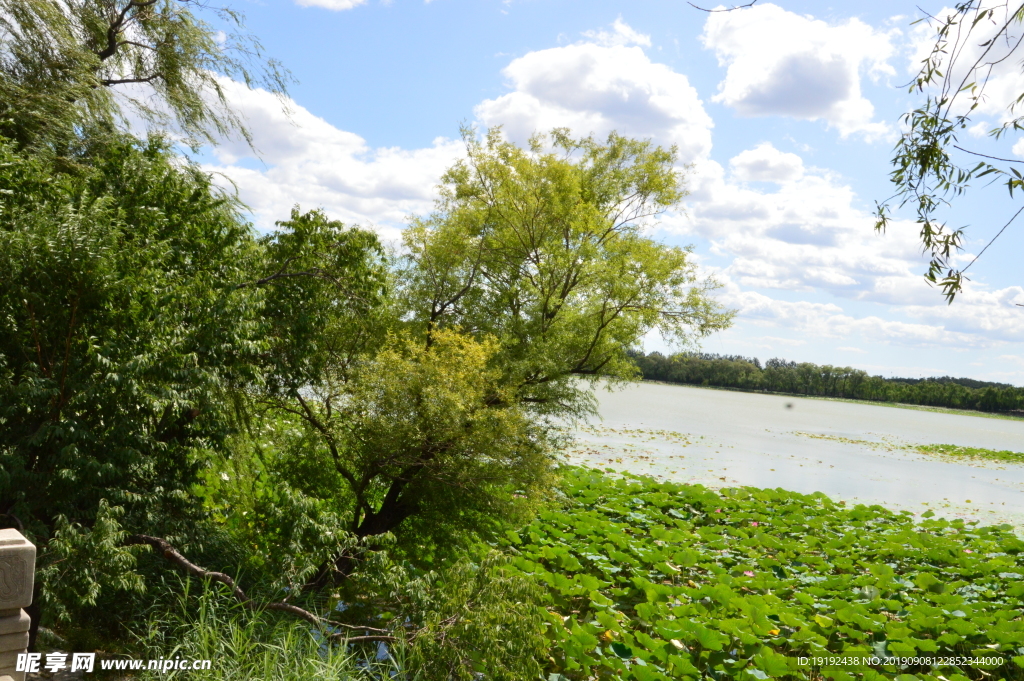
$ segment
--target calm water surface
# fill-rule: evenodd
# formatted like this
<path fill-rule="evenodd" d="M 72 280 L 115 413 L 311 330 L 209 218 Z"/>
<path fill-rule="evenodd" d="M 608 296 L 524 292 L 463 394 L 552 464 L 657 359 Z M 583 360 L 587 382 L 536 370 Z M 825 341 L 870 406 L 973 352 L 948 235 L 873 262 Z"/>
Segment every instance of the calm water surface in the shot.
<path fill-rule="evenodd" d="M 988 523 L 1009 522 L 1024 528 L 1024 466 L 991 462 L 955 462 L 921 454 L 908 447 L 919 444 L 953 444 L 1000 450 L 1024 451 L 1024 422 L 796 397 L 755 394 L 643 382 L 614 392 L 598 391 L 600 419 L 578 433 L 578 447 L 568 456 L 575 463 L 703 484 L 715 488 L 740 485 L 779 488 L 807 493 L 819 491 L 849 503 L 879 504 L 920 513 L 930 510 L 941 516 L 980 519 Z"/>

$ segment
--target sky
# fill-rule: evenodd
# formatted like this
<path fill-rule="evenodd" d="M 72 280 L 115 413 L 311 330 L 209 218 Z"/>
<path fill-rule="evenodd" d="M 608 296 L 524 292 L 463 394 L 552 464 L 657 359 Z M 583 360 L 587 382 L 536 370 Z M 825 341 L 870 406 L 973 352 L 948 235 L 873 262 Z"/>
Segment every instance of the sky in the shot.
<path fill-rule="evenodd" d="M 235 139 L 198 153 L 205 168 L 236 187 L 258 229 L 270 229 L 294 207 L 323 209 L 333 218 L 375 229 L 384 239 L 395 240 L 410 216 L 430 212 L 440 174 L 464 152 L 459 126 L 502 127 L 508 139 L 522 143 L 534 132 L 564 126 L 581 135 L 617 132 L 677 147 L 689 194 L 678 209 L 662 215 L 652 234 L 669 245 L 692 245 L 701 271 L 720 280 L 719 301 L 737 312 L 733 327 L 702 340 L 702 351 L 855 367 L 886 376 L 962 376 L 1024 385 L 1024 268 L 1018 264 L 1024 247 L 1024 224 L 1010 227 L 972 267 L 966 291 L 951 305 L 922 279 L 926 266 L 910 211 L 899 212 L 885 235 L 874 232 L 874 204 L 891 196 L 891 159 L 903 114 L 924 101 L 906 89 L 934 36 L 921 11 L 940 15 L 944 6 L 895 1 L 834 4 L 782 0 L 732 12 L 707 13 L 679 1 L 555 0 L 234 0 L 251 30 L 295 78 L 286 100 L 226 81 L 230 103 L 244 116 L 259 154 Z M 950 225 L 967 227 L 965 265 L 1019 208 L 1002 185 L 972 188 L 949 212 Z M 980 108 L 962 139 L 980 152 L 1024 159 L 1024 142 L 1011 135 L 997 142 L 982 135 L 1007 116 L 996 96 Z M 1024 92 L 1019 58 L 998 75 L 997 96 Z M 655 333 L 646 339 L 646 350 L 672 351 Z"/>

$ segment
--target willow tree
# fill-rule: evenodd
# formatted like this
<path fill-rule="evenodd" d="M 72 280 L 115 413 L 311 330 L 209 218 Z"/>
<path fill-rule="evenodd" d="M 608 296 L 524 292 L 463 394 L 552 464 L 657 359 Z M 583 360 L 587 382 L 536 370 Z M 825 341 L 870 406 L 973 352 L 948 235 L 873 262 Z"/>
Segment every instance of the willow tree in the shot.
<path fill-rule="evenodd" d="M 936 26 L 935 40 L 909 90 L 926 96 L 923 105 L 903 115 L 904 130 L 894 149 L 892 178 L 897 194 L 877 206 L 875 229 L 883 232 L 891 221 L 890 201 L 913 208 L 920 231 L 920 242 L 930 261 L 925 280 L 939 287 L 950 304 L 962 290 L 966 272 L 991 244 L 1024 212 L 1024 208 L 1014 207 L 1005 223 L 969 264 L 958 268 L 955 257 L 963 251 L 964 228 L 947 225 L 942 213 L 976 181 L 1002 181 L 1008 190 L 1010 200 L 1024 188 L 1024 176 L 1018 166 L 1022 161 L 979 152 L 960 136 L 980 115 L 995 113 L 1002 119 L 987 132 L 989 137 L 997 140 L 1024 130 L 1024 116 L 1021 112 L 1024 92 L 1011 92 L 1008 100 L 995 102 L 1004 109 L 994 113 L 991 98 L 1004 96 L 1005 83 L 1019 77 L 1021 61 L 1021 26 L 1024 21 L 1024 2 L 993 2 L 969 0 L 959 3 L 938 18 L 929 17 Z"/>
<path fill-rule="evenodd" d="M 0 132 L 23 146 L 41 147 L 77 136 L 82 128 L 124 125 L 128 115 L 159 129 L 175 126 L 193 146 L 236 131 L 250 139 L 241 119 L 228 105 L 222 81 L 227 77 L 283 95 L 288 76 L 275 61 L 265 58 L 259 41 L 244 31 L 243 17 L 233 10 L 212 8 L 195 0 L 0 0 Z"/>
<path fill-rule="evenodd" d="M 294 404 L 277 403 L 302 420 L 323 445 L 313 468 L 325 488 L 342 489 L 351 532 L 364 538 L 392 532 L 443 545 L 462 530 L 481 530 L 524 513 L 550 490 L 558 419 L 583 417 L 593 410 L 595 380 L 624 381 L 638 374 L 627 352 L 655 329 L 682 345 L 728 326 L 732 315 L 713 300 L 714 280 L 699 277 L 689 249 L 666 246 L 646 234 L 658 216 L 686 195 L 673 150 L 613 134 L 605 141 L 572 138 L 564 129 L 534 139 L 528 150 L 507 142 L 495 128 L 481 140 L 466 130 L 467 157 L 445 173 L 435 212 L 413 221 L 404 233 L 404 254 L 394 262 L 385 326 L 377 346 L 366 346 L 362 360 L 349 364 L 344 353 L 294 391 Z M 340 555 L 333 567 L 344 574 L 348 558 Z M 330 566 L 325 566 L 317 583 L 329 578 Z M 344 316 L 346 307 L 327 307 Z M 554 151 L 543 148 L 549 138 Z"/>
<path fill-rule="evenodd" d="M 588 410 L 587 388 L 595 379 L 620 380 L 637 376 L 627 351 L 654 330 L 681 346 L 728 326 L 732 317 L 711 296 L 718 283 L 699 276 L 689 248 L 669 247 L 648 235 L 659 216 L 685 198 L 684 178 L 676 166 L 675 150 L 612 134 L 603 143 L 591 137 L 574 140 L 564 128 L 532 139 L 528 150 L 504 140 L 499 129 L 493 129 L 480 141 L 464 130 L 468 156 L 445 173 L 435 213 L 413 223 L 403 237 L 408 251 L 401 278 L 401 297 L 414 328 L 428 347 L 437 329 L 458 329 L 473 336 L 498 338 L 501 348 L 494 360 L 519 399 L 548 414 L 581 415 Z"/>

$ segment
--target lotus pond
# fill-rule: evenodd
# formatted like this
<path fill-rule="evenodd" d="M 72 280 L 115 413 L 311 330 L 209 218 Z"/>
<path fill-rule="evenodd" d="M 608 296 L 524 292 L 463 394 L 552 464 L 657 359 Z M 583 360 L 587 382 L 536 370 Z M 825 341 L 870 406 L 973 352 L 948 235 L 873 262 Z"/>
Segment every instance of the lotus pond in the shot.
<path fill-rule="evenodd" d="M 781 488 L 806 493 L 821 492 L 848 503 L 879 504 L 919 515 L 929 511 L 948 518 L 980 519 L 984 524 L 1010 523 L 1024 529 L 1024 447 L 1024 419 L 1009 420 L 848 402 L 740 392 L 641 382 L 613 392 L 598 391 L 600 419 L 578 433 L 578 447 L 567 456 L 571 464 L 627 471 L 682 482 L 698 482 L 708 487 L 743 486 Z M 984 449 L 1000 455 L 993 458 L 972 456 Z"/>
<path fill-rule="evenodd" d="M 607 475 L 599 471 L 569 467 L 564 470 L 562 509 L 544 511 L 531 525 L 507 537 L 517 568 L 544 586 L 551 650 L 548 662 L 549 681 L 707 679 L 860 679 L 937 680 L 1024 679 L 1024 543 L 1008 525 L 995 526 L 894 512 L 881 506 L 849 505 L 823 495 L 744 487 L 711 488 L 645 477 Z M 815 664 L 799 658 L 848 657 L 833 664 Z M 917 658 L 885 665 L 884 658 Z"/>

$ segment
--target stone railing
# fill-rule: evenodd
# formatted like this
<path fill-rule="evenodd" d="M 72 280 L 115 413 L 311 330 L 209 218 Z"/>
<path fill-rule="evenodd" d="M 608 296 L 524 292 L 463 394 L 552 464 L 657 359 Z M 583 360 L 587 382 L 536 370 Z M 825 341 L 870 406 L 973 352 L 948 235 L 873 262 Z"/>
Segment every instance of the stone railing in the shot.
<path fill-rule="evenodd" d="M 25 681 L 25 671 L 15 671 L 18 654 L 26 652 L 28 646 L 30 622 L 28 615 L 23 609 L 31 604 L 33 592 L 35 558 L 36 548 L 15 529 L 1 529 L 0 534 L 0 681 Z"/>

